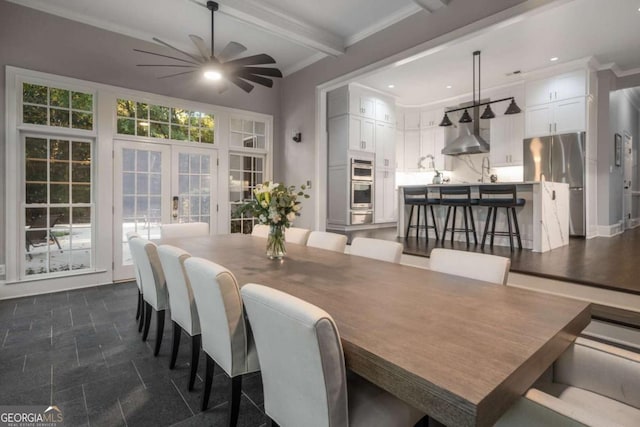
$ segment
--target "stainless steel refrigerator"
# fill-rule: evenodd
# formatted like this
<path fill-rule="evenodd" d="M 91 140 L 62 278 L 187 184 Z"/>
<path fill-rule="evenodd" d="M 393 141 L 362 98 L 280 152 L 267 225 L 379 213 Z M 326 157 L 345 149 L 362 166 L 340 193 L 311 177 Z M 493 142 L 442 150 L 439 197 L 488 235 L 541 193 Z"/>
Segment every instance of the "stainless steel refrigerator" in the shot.
<path fill-rule="evenodd" d="M 546 181 L 568 183 L 570 191 L 570 234 L 576 236 L 584 236 L 586 227 L 585 222 L 585 212 L 586 208 L 584 192 L 585 174 L 585 142 L 586 136 L 585 132 L 558 135 L 525 139 L 523 149 L 524 181 L 540 181 L 543 174 Z"/>

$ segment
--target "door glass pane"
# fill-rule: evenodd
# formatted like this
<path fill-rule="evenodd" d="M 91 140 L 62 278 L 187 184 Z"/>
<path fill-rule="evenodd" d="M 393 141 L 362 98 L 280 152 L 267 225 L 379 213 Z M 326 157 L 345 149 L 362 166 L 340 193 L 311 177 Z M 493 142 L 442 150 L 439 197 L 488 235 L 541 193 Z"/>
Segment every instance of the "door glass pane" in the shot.
<path fill-rule="evenodd" d="M 264 176 L 264 156 L 258 155 L 252 155 L 230 154 L 230 185 L 229 190 L 230 212 L 230 227 L 231 233 L 251 233 L 254 224 L 256 220 L 250 217 L 246 214 L 240 214 L 237 209 L 245 200 L 253 198 L 253 191 L 257 184 L 261 183 Z"/>
<path fill-rule="evenodd" d="M 209 154 L 197 154 L 179 153 L 178 158 L 179 171 L 178 172 L 178 195 L 179 199 L 178 214 L 177 222 L 205 222 L 209 223 L 210 201 L 210 189 L 208 184 L 210 177 L 210 164 L 211 160 Z"/>

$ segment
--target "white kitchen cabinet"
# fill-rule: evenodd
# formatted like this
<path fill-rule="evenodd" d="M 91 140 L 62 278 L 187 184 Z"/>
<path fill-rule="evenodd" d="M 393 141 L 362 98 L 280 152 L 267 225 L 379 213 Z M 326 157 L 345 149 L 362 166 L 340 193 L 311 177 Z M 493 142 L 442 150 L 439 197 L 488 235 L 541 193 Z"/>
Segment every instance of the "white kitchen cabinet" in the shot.
<path fill-rule="evenodd" d="M 369 152 L 375 152 L 375 120 L 353 115 L 350 115 L 349 123 L 349 149 L 351 150 Z"/>
<path fill-rule="evenodd" d="M 404 170 L 404 131 L 397 129 L 395 133 L 395 155 L 396 163 L 395 168 L 400 171 Z"/>
<path fill-rule="evenodd" d="M 366 92 L 364 89 L 357 86 L 349 86 L 349 113 L 372 119 L 376 118 L 375 108 L 376 106 L 376 99 L 371 94 Z"/>
<path fill-rule="evenodd" d="M 403 155 L 404 171 L 411 172 L 419 171 L 418 162 L 420 159 L 420 131 L 416 130 L 405 130 L 404 141 L 404 151 Z"/>
<path fill-rule="evenodd" d="M 393 124 L 394 124 L 396 120 L 395 105 L 391 103 L 388 99 L 376 98 L 375 101 L 375 120 Z"/>
<path fill-rule="evenodd" d="M 420 127 L 425 128 L 438 126 L 442 119 L 444 115 L 444 109 L 440 108 L 438 109 L 434 109 L 422 111 L 420 115 Z"/>
<path fill-rule="evenodd" d="M 375 136 L 376 167 L 391 168 L 395 168 L 395 156 L 396 152 L 395 145 L 395 129 L 393 125 L 387 123 L 376 121 Z"/>
<path fill-rule="evenodd" d="M 376 169 L 374 195 L 374 223 L 381 223 L 396 222 L 397 201 L 395 199 L 395 171 L 388 169 Z"/>
<path fill-rule="evenodd" d="M 522 165 L 523 159 L 523 142 L 524 132 L 523 119 L 521 115 L 507 115 L 505 116 L 498 116 L 490 121 L 490 158 L 492 167 L 507 166 L 515 166 Z"/>
<path fill-rule="evenodd" d="M 579 97 L 570 99 L 532 107 L 528 107 L 525 113 L 525 137 L 529 138 L 578 131 L 584 131 L 586 128 L 586 97 Z"/>
<path fill-rule="evenodd" d="M 430 159 L 426 159 L 422 161 L 422 166 L 428 171 L 433 171 L 434 167 L 439 171 L 445 170 L 445 156 L 441 152 L 445 144 L 445 130 L 441 127 L 433 127 L 420 130 L 420 157 L 425 157 L 429 155 L 433 156 L 433 165 Z"/>
<path fill-rule="evenodd" d="M 420 128 L 420 111 L 416 109 L 411 110 L 406 110 L 404 116 L 404 130 L 414 130 Z"/>
<path fill-rule="evenodd" d="M 579 70 L 572 72 L 563 74 L 549 78 L 527 82 L 525 88 L 526 107 L 548 103 L 570 99 L 570 98 L 583 97 L 587 94 L 586 70 Z"/>

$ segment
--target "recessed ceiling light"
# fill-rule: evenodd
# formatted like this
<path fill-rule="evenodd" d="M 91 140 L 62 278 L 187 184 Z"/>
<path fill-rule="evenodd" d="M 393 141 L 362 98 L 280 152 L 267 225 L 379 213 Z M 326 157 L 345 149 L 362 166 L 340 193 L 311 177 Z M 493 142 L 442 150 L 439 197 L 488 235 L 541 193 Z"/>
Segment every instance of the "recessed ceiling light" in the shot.
<path fill-rule="evenodd" d="M 554 62 L 558 60 L 560 58 L 556 57 L 551 57 L 550 60 L 552 62 Z"/>
<path fill-rule="evenodd" d="M 389 83 L 388 88 L 391 89 L 395 88 L 395 85 L 394 84 L 390 84 Z"/>
<path fill-rule="evenodd" d="M 452 87 L 452 85 L 448 85 L 447 84 L 446 89 L 451 89 Z"/>

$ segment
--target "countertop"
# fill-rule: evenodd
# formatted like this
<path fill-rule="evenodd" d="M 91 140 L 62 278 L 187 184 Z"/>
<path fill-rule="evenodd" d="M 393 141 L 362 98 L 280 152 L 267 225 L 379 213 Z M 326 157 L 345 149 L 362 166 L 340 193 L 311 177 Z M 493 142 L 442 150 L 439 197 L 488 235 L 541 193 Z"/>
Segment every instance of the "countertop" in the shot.
<path fill-rule="evenodd" d="M 453 183 L 431 184 L 420 184 L 402 185 L 397 186 L 399 187 L 425 187 L 423 186 L 431 187 L 454 186 L 466 186 L 475 187 L 483 185 L 533 185 L 540 184 L 540 181 L 526 181 L 524 182 L 497 182 L 493 183 L 489 182 L 481 183 L 483 182 L 469 183 Z"/>

